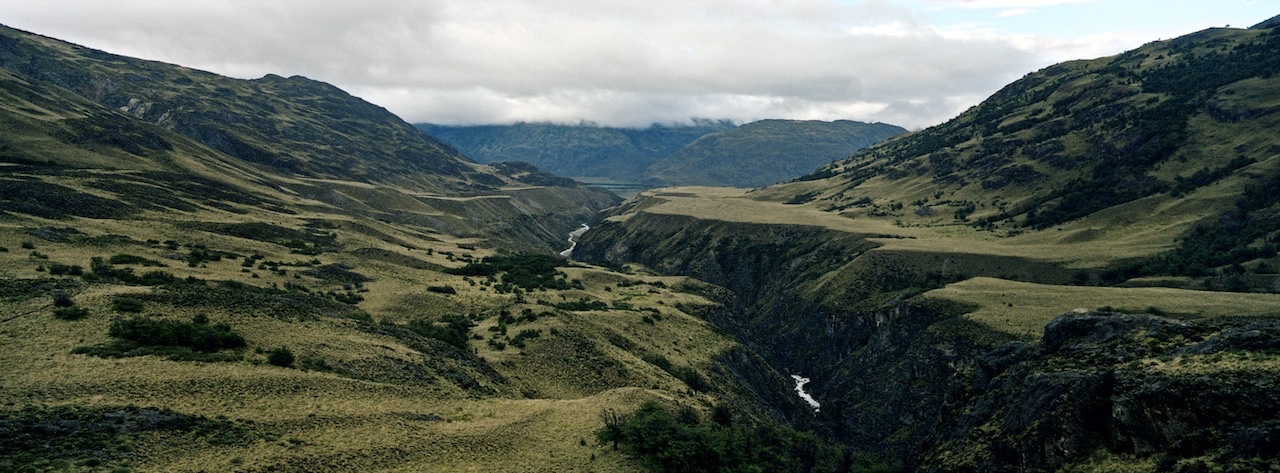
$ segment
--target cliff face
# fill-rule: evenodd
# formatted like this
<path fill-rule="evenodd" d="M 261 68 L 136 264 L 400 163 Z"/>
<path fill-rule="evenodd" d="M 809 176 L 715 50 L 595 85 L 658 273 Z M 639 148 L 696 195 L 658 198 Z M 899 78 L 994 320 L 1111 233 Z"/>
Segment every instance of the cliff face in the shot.
<path fill-rule="evenodd" d="M 1252 468 L 1270 461 L 1258 455 L 1275 441 L 1275 416 L 1280 412 L 1279 373 L 1271 359 L 1280 342 L 1274 319 L 1214 318 L 1182 320 L 1152 315 L 1097 312 L 1064 315 L 1049 323 L 1041 340 L 1020 339 L 962 317 L 971 307 L 918 294 L 965 276 L 936 270 L 937 265 L 913 266 L 875 248 L 867 237 L 814 226 L 741 223 L 644 212 L 599 223 L 579 241 L 575 257 L 602 263 L 638 262 L 666 273 L 692 276 L 729 289 L 737 296 L 726 311 L 703 316 L 759 352 L 775 370 L 812 378 L 806 389 L 822 404 L 812 428 L 871 452 L 885 453 L 925 471 L 1053 471 L 1066 465 L 1105 470 L 1098 462 L 1114 461 L 1138 465 L 1220 464 Z M 968 268 L 970 276 L 982 274 L 981 266 L 954 265 Z M 1062 278 L 1046 270 L 1044 278 Z"/>

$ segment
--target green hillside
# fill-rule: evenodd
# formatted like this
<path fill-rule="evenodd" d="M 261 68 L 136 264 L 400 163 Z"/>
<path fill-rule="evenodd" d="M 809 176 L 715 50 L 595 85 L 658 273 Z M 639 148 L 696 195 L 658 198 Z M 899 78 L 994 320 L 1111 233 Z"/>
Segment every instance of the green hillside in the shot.
<path fill-rule="evenodd" d="M 650 167 L 647 174 L 666 185 L 717 185 L 737 187 L 760 187 L 795 178 L 838 159 L 845 158 L 859 150 L 907 131 L 892 125 L 841 120 L 832 122 L 781 120 L 762 120 L 731 129 L 705 135 L 677 152 Z"/>
<path fill-rule="evenodd" d="M 736 309 L 710 320 L 760 352 L 773 366 L 810 379 L 806 389 L 821 405 L 818 431 L 862 451 L 884 453 L 917 471 L 1264 471 L 1279 468 L 1274 454 L 1280 365 L 1274 355 L 1280 343 L 1280 199 L 1280 106 L 1280 35 L 1273 20 L 1250 29 L 1213 29 L 1150 44 L 1118 56 L 1060 64 L 1029 74 L 949 122 L 888 140 L 788 183 L 749 191 L 688 187 L 652 190 L 616 209 L 577 243 L 576 257 L 604 264 L 642 264 L 665 274 L 690 276 L 726 288 L 735 295 Z"/>

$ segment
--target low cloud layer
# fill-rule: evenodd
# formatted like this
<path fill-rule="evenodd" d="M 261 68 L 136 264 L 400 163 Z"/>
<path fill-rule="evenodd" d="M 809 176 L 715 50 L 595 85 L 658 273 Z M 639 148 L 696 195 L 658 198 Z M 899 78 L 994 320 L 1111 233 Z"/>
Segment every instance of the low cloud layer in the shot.
<path fill-rule="evenodd" d="M 930 9 L 990 9 L 990 16 L 1011 15 L 1083 0 L 924 0 L 913 2 L 868 1 L 762 0 L 603 2 L 592 0 L 457 0 L 340 2 L 308 0 L 238 1 L 111 1 L 43 0 L 39 2 L 6 1 L 0 22 L 116 53 L 171 62 L 247 79 L 271 73 L 304 76 L 329 82 L 415 122 L 466 124 L 522 121 L 593 122 L 627 127 L 686 121 L 694 117 L 748 120 L 768 118 L 877 120 L 918 129 L 952 117 L 1019 76 L 1062 58 L 1107 48 L 1118 38 L 1094 37 L 1075 40 L 1001 33 L 970 25 L 929 23 Z"/>

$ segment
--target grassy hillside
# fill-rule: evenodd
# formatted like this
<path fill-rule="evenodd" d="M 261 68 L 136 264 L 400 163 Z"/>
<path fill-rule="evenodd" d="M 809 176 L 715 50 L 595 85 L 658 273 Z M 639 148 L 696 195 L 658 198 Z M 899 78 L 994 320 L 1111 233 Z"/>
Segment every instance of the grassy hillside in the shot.
<path fill-rule="evenodd" d="M 580 240 L 575 255 L 599 263 L 639 262 L 666 274 L 686 275 L 722 285 L 737 295 L 738 309 L 712 321 L 760 350 L 771 364 L 812 379 L 805 389 L 823 404 L 818 417 L 827 434 L 869 452 L 884 452 L 921 471 L 1217 471 L 1277 468 L 1267 440 L 1280 399 L 1275 396 L 1277 319 L 1280 314 L 1278 159 L 1275 59 L 1280 49 L 1274 21 L 1252 29 L 1211 29 L 1108 58 L 1061 64 L 1030 74 L 948 123 L 885 141 L 792 182 L 750 191 L 697 187 L 655 189 L 615 210 Z"/>
<path fill-rule="evenodd" d="M 132 206 L 183 211 L 209 207 L 240 214 L 253 207 L 290 216 L 305 208 L 397 223 L 424 233 L 443 233 L 456 237 L 483 237 L 482 245 L 549 250 L 559 245 L 566 233 L 618 199 L 606 192 L 552 176 L 532 168 L 479 166 L 381 108 L 354 97 L 330 85 L 298 77 L 269 76 L 256 80 L 238 80 L 172 65 L 121 57 L 6 28 L 0 30 L 0 80 L 4 81 L 6 133 L 0 137 L 0 157 L 6 163 L 25 166 L 2 183 L 11 190 L 5 209 L 48 217 L 61 212 L 91 212 L 118 217 L 135 212 L 97 198 L 119 198 Z M 112 170 L 91 180 L 74 179 L 84 169 Z M 87 186 L 97 191 L 68 192 L 69 186 Z M 161 203 L 148 201 L 158 189 L 162 189 Z"/>
<path fill-rule="evenodd" d="M 565 245 L 566 234 L 618 198 L 527 166 L 474 164 L 380 109 L 329 86 L 301 78 L 240 81 L 169 65 L 115 56 L 4 28 L 0 38 L 0 292 L 0 471 L 641 471 L 642 464 L 597 440 L 603 412 L 630 412 L 646 400 L 702 412 L 719 406 L 741 425 L 773 425 L 806 410 L 783 375 L 766 368 L 752 351 L 709 324 L 701 315 L 724 309 L 715 289 L 688 278 L 609 270 L 551 257 Z"/>
<path fill-rule="evenodd" d="M 717 185 L 737 187 L 760 187 L 795 178 L 838 159 L 845 158 L 859 150 L 907 131 L 901 127 L 880 123 L 867 123 L 844 120 L 830 122 L 783 120 L 762 120 L 731 129 L 705 135 L 672 155 L 652 165 L 647 173 L 667 185 Z"/>

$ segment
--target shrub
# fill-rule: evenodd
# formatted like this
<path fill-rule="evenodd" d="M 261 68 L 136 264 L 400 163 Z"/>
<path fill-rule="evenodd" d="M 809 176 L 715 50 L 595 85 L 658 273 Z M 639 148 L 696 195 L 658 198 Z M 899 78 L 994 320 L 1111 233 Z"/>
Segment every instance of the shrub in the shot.
<path fill-rule="evenodd" d="M 54 309 L 53 312 L 54 317 L 62 320 L 75 321 L 86 317 L 90 314 L 87 309 L 80 307 L 60 307 Z"/>
<path fill-rule="evenodd" d="M 53 303 L 54 307 L 63 308 L 71 307 L 75 305 L 73 298 L 68 294 L 64 292 L 56 292 L 52 294 Z"/>
<path fill-rule="evenodd" d="M 604 427 L 597 432 L 597 439 L 623 446 L 627 452 L 655 471 L 677 472 L 732 471 L 802 471 L 823 472 L 846 471 L 902 471 L 902 464 L 890 464 L 870 455 L 854 453 L 850 448 L 822 440 L 813 434 L 766 422 L 751 424 L 733 423 L 727 409 L 713 413 L 713 420 L 707 421 L 693 408 L 686 406 L 673 411 L 653 401 L 646 401 L 630 416 L 610 410 L 601 412 Z"/>
<path fill-rule="evenodd" d="M 240 348 L 247 346 L 244 338 L 235 332 L 226 324 L 209 324 L 205 321 L 197 320 L 189 323 L 166 320 L 159 320 L 142 317 L 112 321 L 108 334 L 113 337 L 130 341 L 142 346 L 177 346 L 190 348 L 197 351 L 212 352 L 223 349 Z"/>
<path fill-rule="evenodd" d="M 468 335 L 474 324 L 471 320 L 459 315 L 449 315 L 439 321 L 419 320 L 411 321 L 408 325 L 409 330 L 424 336 L 442 341 L 461 349 L 468 349 Z"/>
<path fill-rule="evenodd" d="M 510 341 L 510 345 L 522 349 L 525 347 L 525 340 L 539 337 L 541 334 L 540 330 L 534 329 L 525 329 L 516 334 Z"/>
<path fill-rule="evenodd" d="M 269 364 L 281 367 L 291 367 L 295 360 L 293 353 L 286 347 L 282 346 L 271 350 L 268 354 L 267 360 Z"/>
<path fill-rule="evenodd" d="M 142 300 L 128 296 L 117 296 L 113 299 L 112 308 L 114 311 L 121 312 L 137 313 L 142 311 L 144 307 L 144 304 Z"/>

